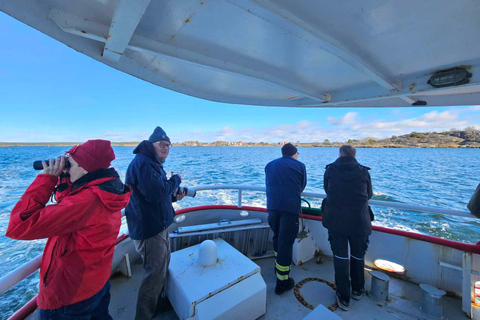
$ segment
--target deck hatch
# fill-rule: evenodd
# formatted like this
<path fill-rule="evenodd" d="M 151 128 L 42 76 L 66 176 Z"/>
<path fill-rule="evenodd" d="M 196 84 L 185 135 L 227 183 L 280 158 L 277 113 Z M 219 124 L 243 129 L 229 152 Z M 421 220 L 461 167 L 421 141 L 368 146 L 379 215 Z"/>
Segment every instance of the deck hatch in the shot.
<path fill-rule="evenodd" d="M 170 301 L 180 319 L 256 319 L 265 312 L 266 302 L 266 285 L 260 274 L 260 267 L 236 250 L 222 239 L 215 239 L 214 242 L 217 247 L 217 262 L 211 266 L 202 266 L 199 262 L 199 251 L 200 245 L 194 246 L 172 253 L 166 285 L 167 294 Z M 242 295 L 241 299 L 237 300 L 237 295 Z"/>

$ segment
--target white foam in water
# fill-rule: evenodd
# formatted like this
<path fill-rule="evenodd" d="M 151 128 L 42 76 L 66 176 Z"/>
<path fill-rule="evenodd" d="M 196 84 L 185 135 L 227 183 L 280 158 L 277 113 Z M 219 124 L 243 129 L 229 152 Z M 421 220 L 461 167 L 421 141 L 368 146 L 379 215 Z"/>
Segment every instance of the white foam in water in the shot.
<path fill-rule="evenodd" d="M 388 228 L 392 228 L 396 230 L 404 231 L 409 232 L 423 234 L 417 230 L 414 229 L 403 225 L 388 223 L 386 223 L 375 220 L 372 224 L 376 226 Z"/>

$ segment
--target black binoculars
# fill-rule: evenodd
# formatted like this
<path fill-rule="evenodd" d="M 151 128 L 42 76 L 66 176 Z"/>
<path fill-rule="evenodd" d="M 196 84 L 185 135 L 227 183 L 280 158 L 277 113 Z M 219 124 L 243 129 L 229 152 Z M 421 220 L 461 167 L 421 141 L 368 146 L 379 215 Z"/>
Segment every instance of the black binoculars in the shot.
<path fill-rule="evenodd" d="M 34 161 L 33 166 L 34 170 L 43 170 L 43 169 L 42 160 L 40 160 L 36 160 L 38 161 Z M 68 157 L 65 157 L 65 168 L 69 168 L 71 165 Z M 44 161 L 46 162 L 47 166 L 49 166 L 49 159 L 45 160 L 43 160 Z M 53 159 L 55 164 L 56 159 Z"/>

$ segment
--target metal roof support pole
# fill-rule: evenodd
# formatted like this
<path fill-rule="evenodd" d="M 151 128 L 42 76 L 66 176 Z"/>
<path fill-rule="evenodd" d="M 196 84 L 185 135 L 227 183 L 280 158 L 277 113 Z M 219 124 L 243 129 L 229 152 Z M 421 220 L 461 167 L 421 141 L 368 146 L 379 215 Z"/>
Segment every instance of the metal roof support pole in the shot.
<path fill-rule="evenodd" d="M 463 257 L 463 271 L 462 277 L 463 275 L 462 284 L 462 310 L 466 313 L 468 317 L 472 318 L 472 286 L 471 282 L 472 264 L 472 253 L 464 252 Z"/>
<path fill-rule="evenodd" d="M 103 53 L 103 57 L 104 57 L 111 62 L 118 62 L 129 43 L 131 38 L 147 7 L 151 0 L 138 0 L 134 1 L 128 0 L 119 0 L 116 8 L 114 14 L 109 31 Z"/>

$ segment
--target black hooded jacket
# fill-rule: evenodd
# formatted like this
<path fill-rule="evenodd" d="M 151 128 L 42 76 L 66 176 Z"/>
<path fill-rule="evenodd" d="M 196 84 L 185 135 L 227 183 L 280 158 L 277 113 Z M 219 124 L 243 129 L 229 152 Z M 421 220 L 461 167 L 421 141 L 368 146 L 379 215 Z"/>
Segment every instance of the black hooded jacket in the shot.
<path fill-rule="evenodd" d="M 372 229 L 368 205 L 368 200 L 373 196 L 371 178 L 369 172 L 370 168 L 360 165 L 355 158 L 349 157 L 339 157 L 335 162 L 326 166 L 326 170 L 324 176 L 324 189 L 327 195 L 326 201 L 322 204 L 323 216 L 323 224 L 331 233 L 354 236 L 366 236 L 370 234 Z"/>

